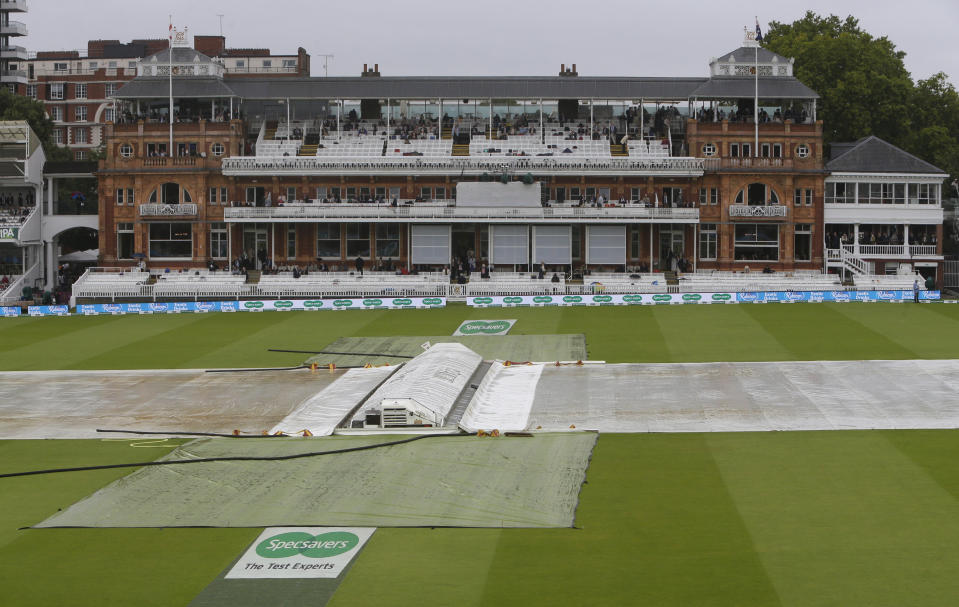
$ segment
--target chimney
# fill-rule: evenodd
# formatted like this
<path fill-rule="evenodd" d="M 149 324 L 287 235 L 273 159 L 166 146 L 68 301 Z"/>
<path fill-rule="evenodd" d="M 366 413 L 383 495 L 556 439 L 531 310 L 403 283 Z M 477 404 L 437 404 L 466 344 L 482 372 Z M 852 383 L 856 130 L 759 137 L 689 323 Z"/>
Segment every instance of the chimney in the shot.
<path fill-rule="evenodd" d="M 379 77 L 380 75 L 378 64 L 374 64 L 372 69 L 369 68 L 368 64 L 364 64 L 363 68 L 362 77 Z"/>
<path fill-rule="evenodd" d="M 561 64 L 561 70 L 558 76 L 565 77 L 574 77 L 579 75 L 576 69 L 576 64 L 571 64 L 571 68 L 567 69 L 566 64 Z"/>

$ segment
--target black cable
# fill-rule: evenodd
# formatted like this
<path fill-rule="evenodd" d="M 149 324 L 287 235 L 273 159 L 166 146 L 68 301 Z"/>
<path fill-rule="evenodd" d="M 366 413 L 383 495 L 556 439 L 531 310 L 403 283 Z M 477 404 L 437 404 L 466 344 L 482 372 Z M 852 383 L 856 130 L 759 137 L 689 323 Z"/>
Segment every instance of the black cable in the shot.
<path fill-rule="evenodd" d="M 228 369 L 208 369 L 204 372 L 211 373 L 220 373 L 243 372 L 270 371 L 281 371 L 303 369 L 309 367 L 306 365 L 299 365 L 294 367 L 272 368 L 250 368 Z"/>
<path fill-rule="evenodd" d="M 339 355 L 362 356 L 386 357 L 412 359 L 414 356 L 395 354 L 369 353 L 361 352 L 344 352 L 322 351 L 305 351 L 295 350 L 273 349 L 267 349 L 271 352 L 297 353 L 318 354 Z"/>
<path fill-rule="evenodd" d="M 425 438 L 451 436 L 443 434 L 424 434 L 401 440 L 358 447 L 353 447 L 329 451 L 311 452 L 279 456 L 230 456 L 194 459 L 190 460 L 165 460 L 135 463 L 102 465 L 81 467 L 50 469 L 0 474 L 0 478 L 6 478 L 48 474 L 66 472 L 76 472 L 122 468 L 172 465 L 216 462 L 221 461 L 280 461 L 360 451 L 411 443 Z"/>
<path fill-rule="evenodd" d="M 275 435 L 263 434 L 258 435 L 252 434 L 234 434 L 178 431 L 143 431 L 115 429 L 96 429 L 96 432 L 109 433 L 119 433 L 149 435 L 165 435 L 188 436 L 211 437 L 236 438 L 261 438 L 284 437 L 289 437 L 289 435 L 283 434 L 273 434 Z"/>

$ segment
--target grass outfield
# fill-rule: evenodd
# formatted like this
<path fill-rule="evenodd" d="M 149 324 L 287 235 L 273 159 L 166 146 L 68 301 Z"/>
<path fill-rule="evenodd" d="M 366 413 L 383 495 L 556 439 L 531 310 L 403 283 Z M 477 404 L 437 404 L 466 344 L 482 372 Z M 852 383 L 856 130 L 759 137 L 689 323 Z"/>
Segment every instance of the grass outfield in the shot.
<path fill-rule="evenodd" d="M 255 367 L 292 365 L 302 362 L 308 355 L 266 352 L 267 348 L 318 350 L 340 337 L 404 335 L 449 335 L 466 319 L 518 318 L 512 334 L 586 333 L 590 359 L 614 362 L 694 362 L 784 360 L 831 360 L 956 358 L 959 344 L 959 306 L 936 304 L 825 304 L 744 305 L 475 309 L 460 305 L 434 310 L 313 312 L 220 313 L 149 316 L 119 316 L 0 319 L 0 370 Z"/>
<path fill-rule="evenodd" d="M 576 529 L 520 530 L 470 529 L 379 529 L 329 602 L 335 606 L 374 605 L 954 605 L 959 589 L 959 431 L 920 431 L 603 435 L 596 446 L 580 499 Z M 586 333 L 591 359 L 640 362 L 957 358 L 959 305 L 824 304 L 474 310 L 461 305 L 439 310 L 0 319 L 0 369 L 58 369 L 271 366 L 300 363 L 306 355 L 267 353 L 269 347 L 313 350 L 346 336 L 451 334 L 460 321 L 471 318 L 518 318 L 513 334 Z M 17 529 L 38 522 L 128 472 L 108 471 L 0 480 L 0 605 L 186 605 L 258 536 L 259 529 Z M 155 459 L 169 451 L 165 443 L 114 441 L 0 441 L 0 471 Z"/>

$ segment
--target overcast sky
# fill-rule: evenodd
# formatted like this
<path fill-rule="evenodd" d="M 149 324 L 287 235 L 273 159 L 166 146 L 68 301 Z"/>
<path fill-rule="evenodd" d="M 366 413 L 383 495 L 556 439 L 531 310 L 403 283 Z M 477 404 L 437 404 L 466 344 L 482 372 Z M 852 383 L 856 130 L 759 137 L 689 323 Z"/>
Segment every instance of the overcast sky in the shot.
<path fill-rule="evenodd" d="M 753 27 L 757 15 L 764 32 L 769 21 L 792 22 L 809 9 L 821 14 L 855 15 L 864 29 L 876 36 L 886 35 L 906 54 L 905 63 L 915 80 L 945 71 L 953 83 L 959 82 L 959 53 L 949 50 L 959 27 L 959 0 L 914 0 L 905 4 L 886 0 L 726 1 L 680 0 L 484 0 L 480 2 L 421 0 L 374 0 L 333 2 L 306 0 L 171 0 L 156 2 L 121 0 L 87 0 L 78 3 L 59 0 L 30 0 L 28 13 L 12 17 L 27 24 L 29 35 L 23 43 L 30 50 L 85 49 L 87 39 L 166 38 L 170 13 L 177 28 L 188 26 L 190 35 L 220 33 L 220 13 L 228 47 L 268 47 L 276 54 L 293 54 L 300 45 L 313 55 L 312 75 L 323 76 L 323 54 L 331 54 L 329 76 L 358 75 L 364 63 L 379 64 L 382 75 L 554 75 L 562 63 L 576 63 L 582 76 L 706 76 L 708 61 L 740 46 L 744 26 Z"/>

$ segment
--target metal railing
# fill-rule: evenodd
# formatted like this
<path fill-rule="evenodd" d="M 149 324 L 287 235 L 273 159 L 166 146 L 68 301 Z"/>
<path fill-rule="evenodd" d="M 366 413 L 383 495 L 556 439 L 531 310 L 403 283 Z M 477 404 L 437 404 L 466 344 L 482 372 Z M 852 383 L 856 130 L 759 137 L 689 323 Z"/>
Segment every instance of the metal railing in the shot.
<path fill-rule="evenodd" d="M 567 221 L 573 219 L 600 220 L 626 220 L 649 219 L 695 221 L 699 219 L 699 208 L 651 208 L 635 205 L 593 208 L 588 207 L 504 208 L 403 205 L 395 207 L 384 204 L 350 204 L 319 203 L 278 207 L 240 207 L 223 209 L 225 219 L 358 219 L 374 219 L 397 220 L 417 219 L 436 220 L 465 219 L 480 221 L 497 219 L 504 220 Z"/>
<path fill-rule="evenodd" d="M 561 156 L 541 157 L 462 157 L 458 158 L 430 157 L 345 157 L 323 156 L 270 156 L 266 157 L 234 157 L 222 159 L 223 172 L 227 175 L 245 174 L 372 173 L 422 174 L 459 172 L 474 175 L 489 173 L 497 174 L 506 169 L 510 171 L 546 173 L 565 173 L 570 171 L 612 173 L 664 174 L 702 175 L 706 159 L 687 157 L 648 158 L 575 157 L 565 158 Z"/>
<path fill-rule="evenodd" d="M 193 203 L 177 204 L 169 204 L 148 203 L 139 205 L 139 215 L 142 217 L 158 217 L 171 216 L 175 217 L 182 216 L 193 216 L 197 215 L 198 209 L 197 204 Z"/>

